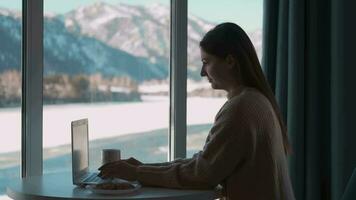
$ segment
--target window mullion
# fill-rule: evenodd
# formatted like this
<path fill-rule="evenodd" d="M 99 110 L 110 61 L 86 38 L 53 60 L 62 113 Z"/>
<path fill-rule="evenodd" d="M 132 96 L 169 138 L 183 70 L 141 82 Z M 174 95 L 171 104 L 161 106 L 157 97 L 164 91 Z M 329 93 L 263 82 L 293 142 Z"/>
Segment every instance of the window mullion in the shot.
<path fill-rule="evenodd" d="M 186 85 L 187 75 L 187 0 L 171 0 L 171 49 L 170 64 L 171 68 L 170 73 L 170 122 L 169 145 L 169 160 L 173 160 L 176 158 L 186 158 L 186 131 L 187 133 L 186 111 L 187 83 Z"/>
<path fill-rule="evenodd" d="M 42 151 L 42 121 L 43 115 L 42 111 L 43 83 L 43 0 L 23 0 L 23 14 L 22 20 L 23 24 L 22 39 L 22 75 L 23 79 L 22 86 L 22 147 L 21 151 L 22 157 L 22 177 L 34 176 L 35 175 L 42 175 L 42 164 L 43 160 Z"/>

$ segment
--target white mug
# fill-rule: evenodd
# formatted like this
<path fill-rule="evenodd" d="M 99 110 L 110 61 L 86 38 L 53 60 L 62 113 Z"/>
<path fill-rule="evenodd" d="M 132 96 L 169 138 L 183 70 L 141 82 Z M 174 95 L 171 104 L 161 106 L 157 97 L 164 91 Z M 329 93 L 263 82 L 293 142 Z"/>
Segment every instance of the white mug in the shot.
<path fill-rule="evenodd" d="M 101 155 L 102 161 L 102 165 L 106 164 L 107 163 L 117 161 L 121 159 L 121 153 L 119 149 L 102 149 L 102 153 Z"/>

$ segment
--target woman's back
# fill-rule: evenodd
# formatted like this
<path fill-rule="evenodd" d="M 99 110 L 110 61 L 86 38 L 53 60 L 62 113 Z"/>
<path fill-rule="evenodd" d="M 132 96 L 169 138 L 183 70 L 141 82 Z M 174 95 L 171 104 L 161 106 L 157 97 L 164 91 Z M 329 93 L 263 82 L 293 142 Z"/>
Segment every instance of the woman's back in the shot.
<path fill-rule="evenodd" d="M 214 126 L 225 126 L 224 123 L 229 124 L 236 124 L 236 127 L 231 127 L 229 136 L 231 140 L 237 140 L 236 145 L 241 145 L 235 150 L 244 150 L 243 156 L 240 152 L 231 152 L 231 156 L 239 157 L 240 161 L 231 174 L 223 182 L 225 195 L 230 199 L 248 199 L 252 200 L 263 199 L 265 200 L 270 199 L 276 200 L 280 199 L 287 200 L 294 199 L 293 192 L 289 178 L 288 172 L 288 168 L 283 144 L 283 140 L 278 119 L 268 99 L 255 89 L 251 88 L 247 88 L 240 94 L 230 98 L 217 115 Z M 212 130 L 207 140 L 207 144 L 213 140 L 216 134 L 227 134 Z M 226 129 L 219 129 L 226 132 L 230 130 Z M 225 163 L 226 166 L 231 163 Z"/>

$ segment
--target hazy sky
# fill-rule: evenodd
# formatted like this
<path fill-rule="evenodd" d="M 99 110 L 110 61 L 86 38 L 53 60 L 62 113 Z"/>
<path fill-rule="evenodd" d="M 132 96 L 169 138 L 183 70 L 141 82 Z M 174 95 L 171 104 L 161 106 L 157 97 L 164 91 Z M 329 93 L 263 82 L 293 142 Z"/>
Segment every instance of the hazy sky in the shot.
<path fill-rule="evenodd" d="M 188 9 L 190 13 L 205 19 L 209 21 L 218 23 L 228 21 L 234 22 L 240 25 L 247 30 L 254 30 L 262 27 L 263 0 L 188 0 Z M 93 3 L 99 0 L 44 0 L 45 11 L 49 11 L 57 13 L 65 13 L 79 6 Z M 170 0 L 101 0 L 112 4 L 123 3 L 137 5 L 145 5 L 157 2 L 167 5 L 170 3 Z M 4 7 L 12 9 L 19 9 L 21 5 L 22 0 L 0 0 L 0 7 Z"/>

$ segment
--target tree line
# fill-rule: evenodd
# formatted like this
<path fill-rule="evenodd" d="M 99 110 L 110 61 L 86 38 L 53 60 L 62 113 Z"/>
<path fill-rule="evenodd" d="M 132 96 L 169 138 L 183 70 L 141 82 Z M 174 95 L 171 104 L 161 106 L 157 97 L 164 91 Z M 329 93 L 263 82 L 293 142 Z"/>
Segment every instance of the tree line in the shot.
<path fill-rule="evenodd" d="M 85 74 L 72 75 L 64 74 L 55 74 L 45 75 L 43 79 L 43 98 L 44 104 L 55 104 L 79 102 L 94 102 L 117 101 L 140 101 L 140 95 L 138 91 L 138 83 L 129 77 L 127 76 L 104 76 L 98 73 L 89 75 Z M 0 107 L 9 107 L 20 106 L 21 102 L 21 87 L 22 83 L 21 72 L 17 70 L 9 70 L 0 73 Z"/>

